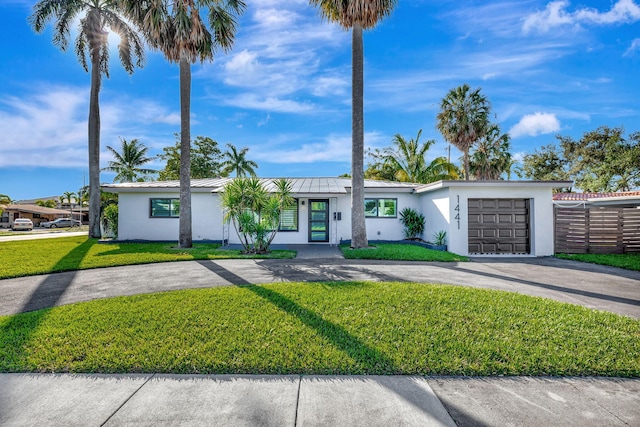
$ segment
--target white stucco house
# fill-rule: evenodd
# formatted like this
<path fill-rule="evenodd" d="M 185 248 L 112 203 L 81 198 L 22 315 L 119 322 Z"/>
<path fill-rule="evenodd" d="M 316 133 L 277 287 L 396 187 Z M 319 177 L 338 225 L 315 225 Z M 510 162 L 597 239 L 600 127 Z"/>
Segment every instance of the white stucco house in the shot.
<path fill-rule="evenodd" d="M 365 201 L 367 236 L 369 240 L 401 240 L 404 236 L 398 212 L 407 207 L 412 208 L 426 216 L 426 228 L 423 239 L 430 240 L 434 233 L 443 230 L 447 232 L 448 250 L 462 255 L 477 254 L 491 254 L 545 256 L 552 255 L 554 250 L 552 189 L 566 187 L 571 183 L 563 181 L 544 182 L 536 181 L 439 181 L 428 185 L 367 180 L 365 184 Z M 347 178 L 290 178 L 296 203 L 293 209 L 283 213 L 280 230 L 273 243 L 300 244 L 336 244 L 351 238 L 351 180 Z M 104 191 L 118 194 L 119 206 L 118 240 L 176 241 L 178 237 L 179 220 L 178 215 L 179 181 L 108 184 L 102 186 Z M 224 241 L 240 243 L 232 227 L 224 223 L 219 194 L 231 178 L 191 180 L 193 241 Z M 269 187 L 273 180 L 264 178 L 263 182 Z"/>

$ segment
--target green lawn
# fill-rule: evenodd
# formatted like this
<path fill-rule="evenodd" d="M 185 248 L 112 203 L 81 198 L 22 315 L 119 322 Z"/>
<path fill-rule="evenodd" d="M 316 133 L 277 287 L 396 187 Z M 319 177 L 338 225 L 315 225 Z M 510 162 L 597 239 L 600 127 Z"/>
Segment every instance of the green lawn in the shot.
<path fill-rule="evenodd" d="M 244 258 L 240 251 L 224 250 L 218 249 L 220 245 L 195 243 L 191 249 L 177 249 L 175 243 L 99 243 L 97 239 L 91 239 L 86 236 L 75 236 L 21 241 L 0 242 L 0 279 L 5 278 L 82 269 L 172 261 L 205 259 Z M 251 256 L 251 258 L 295 258 L 295 251 L 274 251 L 266 256 Z"/>
<path fill-rule="evenodd" d="M 0 318 L 0 372 L 94 372 L 117 373 L 154 372 L 194 373 L 311 374 L 504 375 L 586 375 L 640 377 L 640 321 L 625 317 L 553 301 L 506 292 L 441 285 L 402 283 L 338 282 L 334 283 L 287 283 L 179 291 L 93 301 Z"/>
<path fill-rule="evenodd" d="M 640 271 L 640 253 L 628 253 L 626 254 L 557 254 L 556 257 L 563 259 L 573 260 L 597 264 L 612 266 L 632 270 L 636 270 Z"/>
<path fill-rule="evenodd" d="M 438 251 L 415 245 L 405 244 L 376 244 L 364 249 L 352 249 L 347 245 L 341 245 L 340 247 L 346 259 L 362 259 L 412 261 L 444 261 L 449 262 L 468 261 L 467 257 L 458 255 L 450 252 Z"/>

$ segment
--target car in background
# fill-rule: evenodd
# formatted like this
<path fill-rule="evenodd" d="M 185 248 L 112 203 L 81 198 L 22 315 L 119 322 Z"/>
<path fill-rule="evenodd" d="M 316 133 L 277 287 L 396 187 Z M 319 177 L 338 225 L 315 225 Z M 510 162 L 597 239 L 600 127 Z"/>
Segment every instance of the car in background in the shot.
<path fill-rule="evenodd" d="M 33 230 L 33 223 L 30 219 L 26 218 L 19 218 L 15 219 L 11 227 L 12 230 L 24 230 L 28 231 Z"/>
<path fill-rule="evenodd" d="M 47 222 L 41 222 L 39 226 L 46 228 L 54 228 L 75 227 L 80 226 L 81 222 L 77 220 L 69 218 L 59 218 L 55 220 Z"/>

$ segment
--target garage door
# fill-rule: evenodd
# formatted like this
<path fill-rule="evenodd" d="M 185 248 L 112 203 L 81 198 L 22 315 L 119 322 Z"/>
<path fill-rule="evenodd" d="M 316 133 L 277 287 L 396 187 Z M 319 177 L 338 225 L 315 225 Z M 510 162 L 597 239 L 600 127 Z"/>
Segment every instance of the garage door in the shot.
<path fill-rule="evenodd" d="M 529 199 L 468 199 L 468 253 L 483 254 L 529 254 L 530 252 Z"/>

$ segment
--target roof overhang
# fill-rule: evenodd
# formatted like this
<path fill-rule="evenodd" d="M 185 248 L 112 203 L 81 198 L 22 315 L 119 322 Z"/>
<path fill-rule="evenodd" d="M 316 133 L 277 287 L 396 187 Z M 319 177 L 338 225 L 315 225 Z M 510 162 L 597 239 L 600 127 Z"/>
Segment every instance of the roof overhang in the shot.
<path fill-rule="evenodd" d="M 499 187 L 504 188 L 549 188 L 549 189 L 569 187 L 573 185 L 573 181 L 517 181 L 495 180 L 490 181 L 480 180 L 472 180 L 468 181 L 462 180 L 449 180 L 445 181 L 438 181 L 433 183 L 422 185 L 416 188 L 416 193 L 422 193 L 439 190 L 445 188 L 459 188 L 470 187 L 474 188 L 481 187 L 495 188 Z"/>

